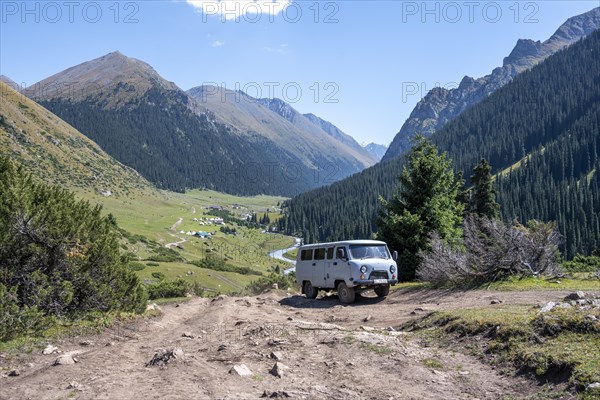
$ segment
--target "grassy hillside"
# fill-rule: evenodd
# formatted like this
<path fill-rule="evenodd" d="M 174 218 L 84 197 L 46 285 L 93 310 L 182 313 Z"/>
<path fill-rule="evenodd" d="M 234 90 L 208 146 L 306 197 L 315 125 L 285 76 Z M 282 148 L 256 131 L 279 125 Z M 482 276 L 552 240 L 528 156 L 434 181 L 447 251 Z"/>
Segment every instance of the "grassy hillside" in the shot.
<path fill-rule="evenodd" d="M 72 188 L 79 188 L 91 193 L 111 193 L 117 196 L 130 194 L 141 191 L 152 192 L 152 186 L 135 171 L 121 164 L 108 155 L 95 143 L 47 110 L 0 81 L 0 94 L 2 98 L 0 102 L 0 154 L 8 156 L 13 160 L 27 166 L 29 171 L 46 182 Z"/>
<path fill-rule="evenodd" d="M 167 280 L 182 278 L 190 282 L 196 282 L 213 293 L 239 292 L 248 284 L 260 276 L 200 268 L 188 263 L 213 257 L 234 267 L 247 268 L 266 275 L 278 265 L 282 267 L 283 262 L 267 257 L 270 251 L 290 247 L 294 239 L 279 234 L 265 233 L 260 229 L 246 227 L 233 223 L 218 225 L 193 219 L 213 218 L 208 207 L 221 207 L 237 217 L 244 213 L 262 215 L 268 210 L 272 222 L 280 215 L 277 206 L 284 198 L 268 196 L 239 197 L 211 191 L 196 190 L 183 194 L 162 191 L 134 194 L 128 197 L 106 197 L 83 191 L 77 192 L 81 197 L 103 205 L 105 214 L 113 214 L 120 228 L 127 231 L 121 245 L 124 253 L 130 253 L 134 261 L 146 266 L 137 273 L 148 283 L 158 280 L 152 276 L 152 272 L 162 272 Z M 165 251 L 167 244 L 171 249 L 171 254 L 178 258 L 171 261 L 151 261 Z M 209 240 L 186 235 L 192 231 L 217 232 Z M 227 234 L 220 231 L 221 227 L 236 228 L 237 235 Z"/>

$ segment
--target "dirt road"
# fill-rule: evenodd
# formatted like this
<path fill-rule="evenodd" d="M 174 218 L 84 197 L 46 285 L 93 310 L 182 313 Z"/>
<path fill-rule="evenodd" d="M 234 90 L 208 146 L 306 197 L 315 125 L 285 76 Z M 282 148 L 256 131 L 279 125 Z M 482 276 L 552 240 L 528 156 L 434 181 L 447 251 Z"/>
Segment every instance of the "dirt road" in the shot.
<path fill-rule="evenodd" d="M 525 379 L 501 375 L 478 359 L 445 349 L 422 346 L 413 334 L 398 332 L 399 326 L 408 320 L 432 310 L 488 306 L 493 299 L 502 300 L 504 304 L 539 304 L 564 297 L 568 292 L 490 292 L 484 291 L 454 292 L 398 290 L 383 300 L 373 297 L 361 297 L 353 306 L 342 306 L 334 296 L 312 300 L 278 291 L 273 291 L 256 297 L 203 299 L 197 298 L 177 306 L 164 306 L 160 317 L 135 322 L 99 335 L 51 342 L 63 352 L 80 351 L 75 364 L 53 366 L 58 354 L 44 355 L 37 349 L 30 353 L 1 355 L 0 399 L 210 399 L 256 399 L 262 396 L 273 398 L 338 399 L 476 399 L 521 398 L 540 389 Z M 176 359 L 163 366 L 146 366 L 158 350 L 176 348 L 182 351 Z M 244 364 L 252 372 L 247 378 L 230 372 L 233 366 Z M 277 361 L 273 357 L 280 358 L 281 378 L 268 373 Z M 426 359 L 438 359 L 443 367 L 437 371 L 427 365 Z M 19 376 L 7 376 L 11 369 L 19 369 Z"/>

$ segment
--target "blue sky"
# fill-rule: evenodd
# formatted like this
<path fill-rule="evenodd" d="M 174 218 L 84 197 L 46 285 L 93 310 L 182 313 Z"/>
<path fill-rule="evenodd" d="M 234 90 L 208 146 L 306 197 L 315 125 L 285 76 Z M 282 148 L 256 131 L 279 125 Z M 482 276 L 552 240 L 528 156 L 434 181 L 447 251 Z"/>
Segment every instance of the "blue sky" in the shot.
<path fill-rule="evenodd" d="M 389 143 L 422 96 L 434 86 L 455 87 L 465 75 L 479 77 L 490 73 L 510 52 L 519 37 L 545 41 L 568 17 L 580 14 L 600 5 L 600 0 L 578 1 L 430 1 L 308 1 L 280 0 L 280 4 L 255 3 L 251 0 L 228 4 L 226 15 L 217 1 L 146 1 L 142 2 L 90 1 L 16 1 L 0 0 L 0 72 L 21 84 L 29 85 L 69 67 L 116 50 L 149 63 L 164 77 L 185 90 L 206 83 L 215 83 L 233 89 L 244 89 L 250 96 L 283 98 L 303 113 L 311 112 L 335 124 L 360 142 Z"/>

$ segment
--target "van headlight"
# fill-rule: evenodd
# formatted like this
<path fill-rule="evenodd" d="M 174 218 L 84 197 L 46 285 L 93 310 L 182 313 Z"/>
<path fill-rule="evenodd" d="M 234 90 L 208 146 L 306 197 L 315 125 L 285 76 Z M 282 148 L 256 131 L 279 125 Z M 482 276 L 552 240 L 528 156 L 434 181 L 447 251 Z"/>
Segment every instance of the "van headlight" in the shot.
<path fill-rule="evenodd" d="M 367 266 L 364 265 L 360 267 L 360 272 L 364 274 L 367 272 Z"/>
<path fill-rule="evenodd" d="M 396 271 L 396 267 L 393 265 L 391 265 L 389 271 L 390 269 L 390 273 L 394 274 Z"/>

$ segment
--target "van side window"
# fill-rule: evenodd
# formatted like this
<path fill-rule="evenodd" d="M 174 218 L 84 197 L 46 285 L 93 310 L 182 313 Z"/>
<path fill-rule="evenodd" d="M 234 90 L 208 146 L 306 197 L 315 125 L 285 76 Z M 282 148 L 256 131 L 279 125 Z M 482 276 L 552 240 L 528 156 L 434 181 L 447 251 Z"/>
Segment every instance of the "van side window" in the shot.
<path fill-rule="evenodd" d="M 321 260 L 325 259 L 325 248 L 317 248 L 316 250 L 315 248 L 314 259 L 317 260 Z"/>
<path fill-rule="evenodd" d="M 306 249 L 301 251 L 301 259 L 302 261 L 311 260 L 313 259 L 313 250 L 311 249 Z"/>
<path fill-rule="evenodd" d="M 346 252 L 344 247 L 337 247 L 336 252 L 336 258 L 339 259 L 346 259 Z"/>
<path fill-rule="evenodd" d="M 327 249 L 327 259 L 329 260 L 333 259 L 334 251 L 334 247 L 330 247 L 328 248 Z"/>

